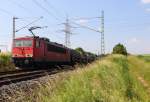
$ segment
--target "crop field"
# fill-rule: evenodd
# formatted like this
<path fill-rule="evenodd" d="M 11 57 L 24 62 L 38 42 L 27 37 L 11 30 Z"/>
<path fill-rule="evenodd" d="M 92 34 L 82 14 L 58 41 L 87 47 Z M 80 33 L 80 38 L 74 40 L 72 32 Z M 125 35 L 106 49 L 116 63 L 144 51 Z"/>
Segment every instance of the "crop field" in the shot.
<path fill-rule="evenodd" d="M 34 101 L 45 102 L 149 102 L 150 100 L 147 88 L 149 87 L 147 86 L 146 88 L 143 84 L 139 79 L 139 78 L 143 78 L 144 82 L 147 82 L 149 86 L 150 84 L 150 75 L 149 66 L 150 64 L 146 61 L 138 57 L 134 56 L 130 56 L 128 57 L 120 55 L 111 55 L 101 60 L 99 60 L 87 66 L 82 67 L 75 70 L 66 75 L 64 72 L 64 77 L 58 78 L 56 85 L 53 89 L 49 84 L 42 86 L 36 90 L 30 95 L 26 95 L 29 97 L 24 100 L 30 102 Z"/>
<path fill-rule="evenodd" d="M 0 53 L 0 72 L 7 71 L 15 70 L 15 67 L 13 63 L 11 63 L 11 54 L 9 53 Z"/>

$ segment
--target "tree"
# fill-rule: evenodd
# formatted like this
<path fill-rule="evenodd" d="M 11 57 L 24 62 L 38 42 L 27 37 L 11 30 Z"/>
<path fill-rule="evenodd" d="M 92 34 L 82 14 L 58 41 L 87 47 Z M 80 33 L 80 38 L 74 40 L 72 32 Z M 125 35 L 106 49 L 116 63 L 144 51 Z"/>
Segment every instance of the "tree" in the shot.
<path fill-rule="evenodd" d="M 125 46 L 124 45 L 119 43 L 120 44 L 115 45 L 114 49 L 113 47 L 113 52 L 111 53 L 116 54 L 120 54 L 127 55 L 127 51 Z"/>
<path fill-rule="evenodd" d="M 75 49 L 76 51 L 83 55 L 85 54 L 85 51 L 80 47 L 79 47 Z"/>

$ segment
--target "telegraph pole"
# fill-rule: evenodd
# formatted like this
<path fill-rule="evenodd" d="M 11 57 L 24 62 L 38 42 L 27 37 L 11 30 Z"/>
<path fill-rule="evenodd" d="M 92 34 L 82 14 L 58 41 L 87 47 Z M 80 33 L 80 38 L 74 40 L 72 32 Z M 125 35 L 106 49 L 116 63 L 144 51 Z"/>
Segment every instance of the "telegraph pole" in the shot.
<path fill-rule="evenodd" d="M 104 32 L 104 11 L 102 11 L 101 14 L 101 55 L 104 55 L 105 53 L 105 45 Z"/>

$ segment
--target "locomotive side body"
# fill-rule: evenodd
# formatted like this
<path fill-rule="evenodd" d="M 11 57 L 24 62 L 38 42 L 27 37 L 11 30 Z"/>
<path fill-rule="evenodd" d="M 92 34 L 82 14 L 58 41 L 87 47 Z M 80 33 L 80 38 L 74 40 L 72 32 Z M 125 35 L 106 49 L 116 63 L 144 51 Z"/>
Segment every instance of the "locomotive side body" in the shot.
<path fill-rule="evenodd" d="M 46 44 L 46 51 L 45 49 L 46 53 L 47 58 L 46 56 L 46 61 L 48 61 L 59 64 L 60 62 L 60 64 L 63 63 L 61 64 L 65 63 L 63 64 L 71 62 L 70 61 L 70 54 L 69 50 L 65 47 L 61 45 L 56 43 L 49 42 L 47 43 Z"/>
<path fill-rule="evenodd" d="M 47 58 L 46 54 L 46 50 L 45 52 L 46 48 L 46 44 L 45 46 L 46 40 L 42 39 L 38 37 L 34 37 L 34 42 L 33 46 L 34 44 L 33 49 L 33 60 L 32 64 L 33 66 L 37 66 L 45 64 L 48 64 L 44 61 L 46 61 L 46 56 Z"/>

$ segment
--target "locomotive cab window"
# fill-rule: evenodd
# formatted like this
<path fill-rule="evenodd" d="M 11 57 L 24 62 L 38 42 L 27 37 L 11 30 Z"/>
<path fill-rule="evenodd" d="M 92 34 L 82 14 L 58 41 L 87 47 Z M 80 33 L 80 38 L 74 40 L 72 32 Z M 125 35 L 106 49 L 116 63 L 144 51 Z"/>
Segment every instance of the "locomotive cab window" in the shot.
<path fill-rule="evenodd" d="M 32 40 L 15 40 L 14 42 L 14 46 L 17 47 L 32 47 Z"/>
<path fill-rule="evenodd" d="M 23 46 L 26 47 L 31 47 L 32 45 L 32 40 L 24 40 L 23 42 Z"/>
<path fill-rule="evenodd" d="M 36 48 L 39 48 L 40 46 L 40 41 L 38 40 L 36 40 Z"/>

